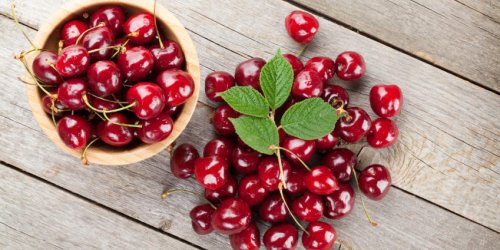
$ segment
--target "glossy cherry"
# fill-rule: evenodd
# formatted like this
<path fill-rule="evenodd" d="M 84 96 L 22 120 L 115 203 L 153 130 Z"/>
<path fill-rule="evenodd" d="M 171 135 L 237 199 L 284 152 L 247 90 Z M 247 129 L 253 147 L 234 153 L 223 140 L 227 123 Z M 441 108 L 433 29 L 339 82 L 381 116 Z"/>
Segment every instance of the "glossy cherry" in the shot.
<path fill-rule="evenodd" d="M 68 115 L 60 119 L 57 124 L 57 130 L 60 137 L 64 144 L 70 148 L 75 149 L 81 149 L 85 147 L 90 136 L 90 127 L 89 122 L 85 119 L 79 116 L 75 115 Z"/>
<path fill-rule="evenodd" d="M 235 196 L 238 188 L 238 182 L 236 178 L 232 175 L 228 175 L 227 181 L 226 182 L 222 187 L 215 190 L 205 189 L 204 196 L 207 200 L 215 204 L 219 204 L 220 203 L 224 200 L 228 198 L 233 197 Z"/>
<path fill-rule="evenodd" d="M 249 225 L 251 221 L 251 212 L 250 208 L 246 202 L 239 198 L 228 198 L 221 203 L 212 216 L 211 224 L 214 229 L 218 232 L 222 234 L 230 235 L 239 233 L 246 229 Z"/>
<path fill-rule="evenodd" d="M 319 220 L 322 217 L 324 209 L 323 201 L 321 196 L 312 193 L 306 190 L 301 196 L 292 201 L 291 207 L 292 211 L 296 217 L 304 221 L 310 222 Z"/>
<path fill-rule="evenodd" d="M 288 194 L 293 195 L 300 195 L 303 191 L 307 190 L 306 189 L 304 185 L 304 176 L 306 175 L 307 171 L 303 166 L 297 166 L 293 168 L 292 169 L 290 176 L 286 182 L 286 188 L 285 190 Z"/>
<path fill-rule="evenodd" d="M 127 49 L 123 52 L 119 53 L 117 59 L 117 63 L 122 73 L 127 80 L 132 82 L 141 80 L 145 78 L 149 73 L 152 69 L 154 64 L 154 58 L 150 51 L 143 47 L 139 47 L 141 46 Z"/>
<path fill-rule="evenodd" d="M 344 106 L 342 107 L 347 108 L 349 104 L 349 97 L 348 93 L 343 87 L 336 85 L 331 84 L 333 85 L 327 85 L 324 87 L 324 91 L 322 96 L 323 100 L 331 104 L 334 108 L 338 108 L 341 107 L 343 101 Z"/>
<path fill-rule="evenodd" d="M 87 83 L 83 79 L 79 78 L 73 78 L 65 81 L 59 85 L 57 93 L 58 97 L 57 97 L 63 106 L 68 108 L 72 110 L 80 110 L 86 108 L 86 105 L 82 97 L 82 96 L 86 94 L 87 90 Z"/>
<path fill-rule="evenodd" d="M 84 73 L 90 65 L 90 57 L 88 51 L 83 46 L 77 45 L 70 45 L 62 50 L 55 64 L 55 67 L 62 77 L 68 78 L 77 76 Z"/>
<path fill-rule="evenodd" d="M 244 200 L 251 206 L 255 206 L 261 204 L 267 196 L 269 192 L 263 185 L 258 175 L 245 175 L 240 181 L 238 189 L 238 197 Z"/>
<path fill-rule="evenodd" d="M 61 110 L 65 108 L 59 100 L 55 100 L 54 105 L 54 106 L 56 109 L 57 110 L 52 110 L 52 97 L 48 95 L 44 95 L 41 99 L 43 105 L 42 106 L 43 109 L 47 114 L 52 115 L 53 112 L 54 114 L 54 116 L 60 116 L 64 114 Z"/>
<path fill-rule="evenodd" d="M 260 73 L 262 68 L 266 63 L 266 61 L 260 58 L 252 58 L 240 63 L 236 68 L 235 73 L 235 78 L 237 85 L 242 86 L 250 86 L 255 89 L 259 90 L 261 89 L 260 84 L 260 79 L 259 81 Z"/>
<path fill-rule="evenodd" d="M 373 121 L 370 129 L 367 135 L 367 141 L 370 146 L 376 148 L 381 148 L 388 147 L 394 144 L 398 137 L 399 132 L 397 127 L 395 123 L 391 120 L 387 118 L 378 118 Z"/>
<path fill-rule="evenodd" d="M 232 166 L 238 173 L 243 174 L 247 174 L 254 173 L 258 171 L 258 167 L 261 160 L 262 155 L 258 152 L 250 148 L 241 145 L 237 145 L 232 151 L 231 158 Z"/>
<path fill-rule="evenodd" d="M 401 111 L 403 103 L 403 95 L 401 89 L 396 85 L 388 85 L 379 84 L 371 88 L 370 95 L 370 104 L 374 112 L 378 115 L 382 117 L 388 118 L 397 115 Z"/>
<path fill-rule="evenodd" d="M 229 237 L 231 246 L 233 250 L 259 250 L 260 246 L 260 232 L 257 226 L 253 223 L 251 223 L 246 229 L 241 232 L 237 234 L 230 235 Z"/>
<path fill-rule="evenodd" d="M 350 81 L 358 79 L 365 73 L 366 69 L 365 62 L 363 58 L 359 53 L 351 51 L 346 51 L 338 55 L 335 61 L 336 67 L 337 68 L 336 73 L 341 80 Z"/>
<path fill-rule="evenodd" d="M 281 177 L 279 164 L 277 158 L 274 156 L 263 157 L 260 163 L 258 169 L 258 175 L 263 185 L 267 190 L 272 191 L 277 190 L 280 182 L 280 175 Z M 290 163 L 286 160 L 282 158 L 282 165 L 285 184 L 290 177 L 291 171 L 291 167 Z"/>
<path fill-rule="evenodd" d="M 172 133 L 174 126 L 173 120 L 167 112 L 162 112 L 157 116 L 148 120 L 139 120 L 138 124 L 143 126 L 137 129 L 136 134 L 139 139 L 143 142 L 149 144 L 159 142 L 164 140 Z"/>
<path fill-rule="evenodd" d="M 193 145 L 185 143 L 180 145 L 175 148 L 170 159 L 170 166 L 172 174 L 177 178 L 186 179 L 190 177 L 194 174 L 194 161 L 199 158 L 199 154 L 197 150 Z"/>
<path fill-rule="evenodd" d="M 302 244 L 306 250 L 330 250 L 333 246 L 336 239 L 336 231 L 333 226 L 327 223 L 320 221 L 316 221 L 308 224 L 306 230 L 308 234 L 304 233 L 302 236 Z"/>
<path fill-rule="evenodd" d="M 184 104 L 193 94 L 195 89 L 194 81 L 190 75 L 190 74 L 186 72 L 179 69 L 171 69 L 159 73 L 156 79 L 157 82 L 163 89 L 167 98 L 165 103 L 169 106 L 176 106 Z"/>
<path fill-rule="evenodd" d="M 62 82 L 63 80 L 60 75 L 54 67 L 58 57 L 55 53 L 48 51 L 43 51 L 37 55 L 33 61 L 32 65 L 32 69 L 35 76 L 43 82 L 43 83 L 51 85 L 56 85 Z"/>
<path fill-rule="evenodd" d="M 60 36 L 62 41 L 65 47 L 75 44 L 78 38 L 84 32 L 89 28 L 87 24 L 85 22 L 78 20 L 74 20 L 67 22 L 61 29 Z"/>
<path fill-rule="evenodd" d="M 203 157 L 216 155 L 221 157 L 225 159 L 228 164 L 231 163 L 231 159 L 232 153 L 234 147 L 234 143 L 230 140 L 226 138 L 221 137 L 212 140 L 208 142 L 205 146 L 203 152 Z"/>
<path fill-rule="evenodd" d="M 125 21 L 125 15 L 122 8 L 118 6 L 113 6 L 105 6 L 100 8 L 93 13 L 90 18 L 89 21 L 90 26 L 93 27 L 97 26 L 101 23 L 104 23 L 106 27 L 112 31 L 114 35 L 119 35 L 122 31 L 122 27 Z"/>
<path fill-rule="evenodd" d="M 287 136 L 283 142 L 282 146 L 288 150 L 294 153 L 296 155 L 292 155 L 290 152 L 284 151 L 284 153 L 287 157 L 294 165 L 298 166 L 301 164 L 297 158 L 297 155 L 302 161 L 306 162 L 310 161 L 312 158 L 316 149 L 316 144 L 315 140 L 304 140 L 290 136 Z"/>
<path fill-rule="evenodd" d="M 127 19 L 123 25 L 123 30 L 133 44 L 141 45 L 145 44 L 152 40 L 156 35 L 154 19 L 153 15 L 149 13 L 138 13 L 131 16 Z"/>
<path fill-rule="evenodd" d="M 178 114 L 179 114 L 182 109 L 183 106 L 166 106 L 164 110 L 164 112 L 165 112 L 170 115 L 174 120 Z"/>
<path fill-rule="evenodd" d="M 216 190 L 224 186 L 227 181 L 228 177 L 228 165 L 226 161 L 222 157 L 216 156 L 209 156 L 196 159 L 194 163 L 194 173 L 196 178 L 202 187 L 206 188 L 204 189 Z"/>
<path fill-rule="evenodd" d="M 355 193 L 353 189 L 350 185 L 346 184 L 341 184 L 336 191 L 330 194 L 323 197 L 324 201 L 324 216 L 333 219 L 339 219 L 344 217 L 348 215 L 352 212 L 355 202 Z"/>
<path fill-rule="evenodd" d="M 192 228 L 197 234 L 204 235 L 211 233 L 213 229 L 211 222 L 211 218 L 215 211 L 215 210 L 211 205 L 207 204 L 204 204 L 196 206 L 190 211 L 190 216 L 192 224 Z"/>
<path fill-rule="evenodd" d="M 322 152 L 330 150 L 338 143 L 339 139 L 336 134 L 335 131 L 332 131 L 332 132 L 323 137 L 319 139 L 316 139 L 316 151 Z"/>
<path fill-rule="evenodd" d="M 296 10 L 298 11 L 292 11 L 285 19 L 285 26 L 287 31 L 291 38 L 300 43 L 308 43 L 312 41 L 317 32 L 319 28 L 319 22 L 315 17 L 310 14 L 303 11 Z"/>
<path fill-rule="evenodd" d="M 310 191 L 315 194 L 323 195 L 327 195 L 333 193 L 338 187 L 338 183 L 335 177 L 332 172 L 328 167 L 324 166 L 319 166 L 314 168 L 304 176 L 304 184 L 306 188 Z"/>
<path fill-rule="evenodd" d="M 127 103 L 137 103 L 131 109 L 136 115 L 139 119 L 148 120 L 153 118 L 159 115 L 162 111 L 165 106 L 165 101 L 166 99 L 163 91 L 160 86 L 153 83 L 145 82 L 139 82 L 131 87 L 127 92 Z"/>
<path fill-rule="evenodd" d="M 307 69 L 305 69 L 298 73 L 294 80 L 292 88 L 291 93 L 293 97 L 299 99 L 303 99 L 315 97 L 320 97 L 323 93 L 323 89 L 324 83 L 320 76 L 314 71 Z"/>
<path fill-rule="evenodd" d="M 235 80 L 233 76 L 226 72 L 222 71 L 216 71 L 211 73 L 206 77 L 205 82 L 205 93 L 208 98 L 212 101 L 217 102 L 222 102 L 223 100 L 219 94 L 229 89 L 235 85 Z"/>
<path fill-rule="evenodd" d="M 126 145 L 130 143 L 133 139 L 134 135 L 134 128 L 129 127 L 120 125 L 113 123 L 131 124 L 130 120 L 124 115 L 121 113 L 113 113 L 108 115 L 110 121 L 106 120 L 100 122 L 97 127 L 97 134 L 102 141 L 109 145 L 117 147 Z"/>
<path fill-rule="evenodd" d="M 155 71 L 159 72 L 170 69 L 176 69 L 174 68 L 180 69 L 184 64 L 185 59 L 182 50 L 178 44 L 174 41 L 170 40 L 165 40 L 161 43 L 163 43 L 163 48 L 159 44 L 155 44 L 149 47 L 150 52 L 153 54 L 154 58 L 154 67 L 153 67 Z"/>
<path fill-rule="evenodd" d="M 322 79 L 325 83 L 329 80 L 334 76 L 336 70 L 334 61 L 328 57 L 313 57 L 307 61 L 304 67 L 304 69 L 308 69 L 316 72 Z"/>
<path fill-rule="evenodd" d="M 371 120 L 369 116 L 366 111 L 361 108 L 357 107 L 352 107 L 347 109 L 346 110 L 347 114 L 340 118 L 336 123 L 335 130 L 338 136 L 347 142 L 353 143 L 358 141 L 366 135 L 371 127 Z"/>
<path fill-rule="evenodd" d="M 102 26 L 104 27 L 97 27 L 93 28 L 83 35 L 81 40 L 81 44 L 89 51 L 95 50 L 99 49 L 100 50 L 90 53 L 91 59 L 95 61 L 100 60 L 109 59 L 115 50 L 108 48 L 114 44 L 114 36 L 112 31 L 108 27 Z"/>
<path fill-rule="evenodd" d="M 291 65 L 295 76 L 304 68 L 304 65 L 300 59 L 296 56 L 292 54 L 283 54 L 283 56 L 290 64 Z"/>
<path fill-rule="evenodd" d="M 91 92 L 96 95 L 103 97 L 108 96 L 117 92 L 122 88 L 123 79 L 120 70 L 116 64 L 112 61 L 101 60 L 95 63 L 90 66 L 87 73 L 88 81 L 88 86 Z"/>
<path fill-rule="evenodd" d="M 260 218 L 264 221 L 273 223 L 282 222 L 288 219 L 290 216 L 285 204 L 282 199 L 279 193 L 274 193 L 269 195 L 260 205 L 259 212 Z M 287 204 L 291 204 L 289 200 L 285 195 L 285 199 L 287 200 Z"/>
<path fill-rule="evenodd" d="M 385 197 L 388 192 L 390 188 L 392 183 L 390 174 L 387 168 L 379 164 L 374 164 L 367 167 L 363 170 L 359 176 L 359 182 L 360 190 L 369 198 L 375 200 L 380 200 Z"/>
<path fill-rule="evenodd" d="M 322 163 L 330 169 L 335 176 L 338 182 L 349 182 L 352 175 L 352 170 L 356 166 L 357 162 L 357 158 L 355 154 L 351 150 L 344 148 L 336 148 L 322 158 Z"/>
<path fill-rule="evenodd" d="M 296 248 L 298 241 L 298 231 L 293 225 L 286 223 L 274 225 L 268 229 L 265 233 L 263 237 L 263 243 L 267 250 L 293 250 Z"/>
<path fill-rule="evenodd" d="M 225 104 L 220 106 L 215 110 L 213 117 L 213 125 L 217 132 L 224 136 L 230 136 L 235 134 L 235 129 L 233 125 L 230 121 L 229 118 L 236 118 L 240 116 L 240 114 L 234 110 L 228 105 Z"/>

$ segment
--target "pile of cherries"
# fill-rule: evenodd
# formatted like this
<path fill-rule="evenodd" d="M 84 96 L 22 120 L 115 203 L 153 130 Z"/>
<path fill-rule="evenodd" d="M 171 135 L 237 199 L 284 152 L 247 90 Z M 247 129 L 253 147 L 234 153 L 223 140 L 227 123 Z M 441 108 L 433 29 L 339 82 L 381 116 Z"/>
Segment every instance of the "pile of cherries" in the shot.
<path fill-rule="evenodd" d="M 224 103 L 217 108 L 213 116 L 213 125 L 220 137 L 210 141 L 205 145 L 202 157 L 193 145 L 183 144 L 174 149 L 170 163 L 172 173 L 181 180 L 193 176 L 205 190 L 204 197 L 208 203 L 194 207 L 190 213 L 194 232 L 204 235 L 214 231 L 229 236 L 232 249 L 259 249 L 261 242 L 257 221 L 272 224 L 263 235 L 263 244 L 268 249 L 295 249 L 298 243 L 299 232 L 294 223 L 302 230 L 302 244 L 307 249 L 331 249 L 336 239 L 336 232 L 332 225 L 319 220 L 324 217 L 335 220 L 343 218 L 352 212 L 356 195 L 349 182 L 353 174 L 362 193 L 372 200 L 381 200 L 388 192 L 392 183 L 388 168 L 377 164 L 366 167 L 357 178 L 355 170 L 358 155 L 346 148 L 336 147 L 340 140 L 349 143 L 355 143 L 366 137 L 370 147 L 379 148 L 391 146 L 399 136 L 397 126 L 389 118 L 399 113 L 402 106 L 402 92 L 396 85 L 375 85 L 370 92 L 371 108 L 381 117 L 372 121 L 367 112 L 359 107 L 351 107 L 347 91 L 341 86 L 328 83 L 335 76 L 344 81 L 358 80 L 365 72 L 365 62 L 361 55 L 352 51 L 342 52 L 334 61 L 328 57 L 313 57 L 304 64 L 298 57 L 291 54 L 283 55 L 292 66 L 295 76 L 290 98 L 282 108 L 275 113 L 278 117 L 293 104 L 306 98 L 321 97 L 343 115 L 334 126 L 333 132 L 317 140 L 304 140 L 287 135 L 283 130 L 279 129 L 280 141 L 285 157 L 280 159 L 276 155 L 266 156 L 250 148 L 239 139 L 229 118 L 235 118 L 241 115 Z M 252 58 L 237 65 L 234 75 L 220 71 L 210 73 L 205 80 L 206 97 L 215 102 L 223 102 L 219 94 L 234 86 L 250 86 L 260 91 L 259 74 L 266 62 L 260 58 Z M 295 10 L 286 19 L 285 25 L 291 37 L 302 44 L 311 41 L 319 27 L 317 20 L 310 14 Z M 298 220 L 309 223 L 304 229 Z M 284 172 L 280 172 L 279 160 Z M 167 191 L 164 196 L 173 192 Z M 316 167 L 309 168 L 312 163 Z"/>
<path fill-rule="evenodd" d="M 154 143 L 164 140 L 171 134 L 174 125 L 173 121 L 183 105 L 194 92 L 194 82 L 191 76 L 183 70 L 185 59 L 180 46 L 174 41 L 161 38 L 154 14 L 143 12 L 127 16 L 122 7 L 110 5 L 99 8 L 88 17 L 69 21 L 62 26 L 60 33 L 59 51 L 55 52 L 36 48 L 29 52 L 40 52 L 33 60 L 31 73 L 36 83 L 43 91 L 42 101 L 45 112 L 49 114 L 57 125 L 58 134 L 64 143 L 72 149 L 82 149 L 99 139 L 110 146 L 119 147 L 130 144 L 137 138 L 144 143 Z M 25 52 L 18 57 L 24 64 Z"/>

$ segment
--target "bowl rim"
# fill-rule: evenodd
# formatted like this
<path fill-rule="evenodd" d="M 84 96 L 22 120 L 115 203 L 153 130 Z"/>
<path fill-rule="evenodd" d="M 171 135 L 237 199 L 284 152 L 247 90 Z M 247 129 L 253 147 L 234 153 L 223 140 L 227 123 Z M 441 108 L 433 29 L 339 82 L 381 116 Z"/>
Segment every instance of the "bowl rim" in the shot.
<path fill-rule="evenodd" d="M 162 33 L 163 35 L 170 32 L 169 38 L 177 42 L 182 49 L 185 59 L 186 71 L 190 74 L 194 81 L 195 85 L 195 90 L 193 94 L 184 105 L 181 111 L 174 122 L 174 128 L 171 134 L 165 140 L 152 144 L 148 144 L 142 143 L 134 148 L 128 149 L 107 150 L 103 147 L 90 147 L 87 151 L 87 158 L 89 163 L 104 165 L 123 165 L 135 163 L 144 160 L 153 156 L 165 149 L 175 141 L 184 130 L 192 117 L 198 101 L 200 89 L 200 67 L 196 49 L 187 31 L 177 18 L 168 10 L 160 4 L 156 2 L 156 14 L 158 25 L 164 26 L 169 30 Z M 33 42 L 38 48 L 43 48 L 52 35 L 63 23 L 69 17 L 76 14 L 83 14 L 86 9 L 100 7 L 107 5 L 118 5 L 124 8 L 133 8 L 139 11 L 147 11 L 153 14 L 154 0 L 144 0 L 140 1 L 128 0 L 94 0 L 90 1 L 72 0 L 62 5 L 39 29 Z M 32 112 L 38 124 L 53 143 L 66 152 L 78 158 L 81 158 L 81 150 L 75 150 L 68 147 L 63 143 L 59 136 L 51 118 L 43 111 L 41 98 L 39 96 L 39 90 L 36 85 L 25 84 L 25 89 L 29 104 Z M 32 53 L 25 57 L 30 68 L 35 55 Z M 26 73 L 30 82 L 34 83 L 33 79 Z"/>

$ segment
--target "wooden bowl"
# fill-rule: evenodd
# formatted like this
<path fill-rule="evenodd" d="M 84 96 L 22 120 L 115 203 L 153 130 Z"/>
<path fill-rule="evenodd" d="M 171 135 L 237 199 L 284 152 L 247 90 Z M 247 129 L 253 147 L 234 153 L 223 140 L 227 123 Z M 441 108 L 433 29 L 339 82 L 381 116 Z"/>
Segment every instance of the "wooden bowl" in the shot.
<path fill-rule="evenodd" d="M 174 129 L 168 138 L 160 142 L 152 144 L 136 143 L 127 147 L 116 148 L 108 146 L 100 146 L 90 147 L 87 152 L 88 162 L 104 165 L 123 165 L 138 162 L 148 158 L 158 153 L 174 142 L 186 127 L 194 112 L 198 100 L 200 85 L 200 73 L 198 57 L 195 48 L 187 31 L 171 12 L 157 3 L 156 10 L 157 22 L 163 39 L 167 38 L 176 41 L 182 49 L 185 57 L 185 69 L 192 77 L 195 83 L 195 92 L 184 105 L 174 123 Z M 85 1 L 71 1 L 65 4 L 55 13 L 49 19 L 39 30 L 34 40 L 35 45 L 39 48 L 44 48 L 53 51 L 57 51 L 60 30 L 64 23 L 75 18 L 81 18 L 83 13 L 92 13 L 100 7 L 107 5 L 117 5 L 122 7 L 128 16 L 135 13 L 146 11 L 153 13 L 154 4 L 152 0 L 89 0 Z M 42 110 L 41 92 L 35 85 L 26 84 L 26 93 L 34 116 L 45 133 L 54 143 L 65 151 L 80 159 L 81 151 L 68 148 L 61 140 L 51 118 Z M 36 55 L 26 56 L 29 66 Z M 26 78 L 32 80 L 30 76 Z"/>

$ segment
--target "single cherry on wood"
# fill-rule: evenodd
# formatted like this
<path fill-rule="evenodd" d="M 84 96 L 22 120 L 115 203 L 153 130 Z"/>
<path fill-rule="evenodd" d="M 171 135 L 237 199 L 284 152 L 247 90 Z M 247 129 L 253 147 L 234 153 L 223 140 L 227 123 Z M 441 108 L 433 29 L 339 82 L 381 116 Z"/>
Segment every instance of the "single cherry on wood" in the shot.
<path fill-rule="evenodd" d="M 206 95 L 211 101 L 218 102 L 222 102 L 223 100 L 219 94 L 229 89 L 235 85 L 235 80 L 233 76 L 226 72 L 222 71 L 216 71 L 211 73 L 206 77 L 205 82 L 205 91 Z"/>
<path fill-rule="evenodd" d="M 332 248 L 336 239 L 336 231 L 333 226 L 327 223 L 320 221 L 316 221 L 308 224 L 306 231 L 309 232 L 302 235 L 302 244 L 306 250 L 328 250 Z"/>
<path fill-rule="evenodd" d="M 80 45 L 70 45 L 70 46 L 63 48 L 55 64 L 55 67 L 62 77 L 69 78 L 78 76 L 86 72 L 90 64 L 90 56 L 87 49 Z"/>
<path fill-rule="evenodd" d="M 88 86 L 91 92 L 96 95 L 101 97 L 105 97 L 115 93 L 121 90 L 123 81 L 122 75 L 120 70 L 116 64 L 112 61 L 102 60 L 90 65 L 87 74 L 88 82 Z"/>
<path fill-rule="evenodd" d="M 75 44 L 77 40 L 81 35 L 84 32 L 89 28 L 87 24 L 85 22 L 78 20 L 73 20 L 64 24 L 64 25 L 61 29 L 60 36 L 64 46 L 66 47 Z"/>
<path fill-rule="evenodd" d="M 58 57 L 54 52 L 47 51 L 43 51 L 34 58 L 32 65 L 33 74 L 44 83 L 50 85 L 56 85 L 62 82 L 63 80 L 60 75 L 59 72 L 55 69 L 55 65 Z"/>
<path fill-rule="evenodd" d="M 172 132 L 174 128 L 174 123 L 170 115 L 166 112 L 162 112 L 157 116 L 148 120 L 139 120 L 138 124 L 142 126 L 137 129 L 137 136 L 141 141 L 145 143 L 150 144 L 162 141 L 166 139 Z"/>
<path fill-rule="evenodd" d="M 251 211 L 249 206 L 246 202 L 239 198 L 228 198 L 221 203 L 212 216 L 211 224 L 214 229 L 218 232 L 222 234 L 230 235 L 239 233 L 245 230 L 249 225 L 251 221 Z"/>
<path fill-rule="evenodd" d="M 395 123 L 391 120 L 387 118 L 378 118 L 372 122 L 372 126 L 367 135 L 367 141 L 370 146 L 376 148 L 381 148 L 388 147 L 394 144 L 398 137 L 399 133 L 398 129 Z"/>
<path fill-rule="evenodd" d="M 340 184 L 337 190 L 330 194 L 323 197 L 324 201 L 324 216 L 333 219 L 339 219 L 344 217 L 348 215 L 352 212 L 355 202 L 355 193 L 353 189 L 350 185 L 346 184 Z"/>
<path fill-rule="evenodd" d="M 369 198 L 373 200 L 380 200 L 385 197 L 389 190 L 391 186 L 392 182 L 390 174 L 387 168 L 382 165 L 378 164 L 374 164 L 369 166 L 364 169 L 359 176 L 359 182 L 360 190 Z"/>
<path fill-rule="evenodd" d="M 251 58 L 241 63 L 236 67 L 235 74 L 235 78 L 237 85 L 242 86 L 249 86 L 257 90 L 261 91 L 259 76 L 260 78 L 260 73 L 262 68 L 266 63 L 266 61 L 260 58 Z"/>
<path fill-rule="evenodd" d="M 211 218 L 215 211 L 215 209 L 209 204 L 204 204 L 194 207 L 190 212 L 190 216 L 192 224 L 192 227 L 195 232 L 200 235 L 205 235 L 210 233 L 214 230 L 213 229 L 211 222 Z"/>
<path fill-rule="evenodd" d="M 308 69 L 315 72 L 320 76 L 324 83 L 325 83 L 329 80 L 334 76 L 336 70 L 335 63 L 333 60 L 328 57 L 313 57 L 307 61 L 304 67 L 304 69 Z"/>
<path fill-rule="evenodd" d="M 371 88 L 370 94 L 370 104 L 374 112 L 381 117 L 388 118 L 397 115 L 401 111 L 403 103 L 403 95 L 401 89 L 396 85 L 389 85 L 379 84 Z"/>
<path fill-rule="evenodd" d="M 169 106 L 176 106 L 184 104 L 188 99 L 190 97 L 193 95 L 195 86 L 194 81 L 190 75 L 186 72 L 179 69 L 171 69 L 159 73 L 156 79 L 157 83 L 162 87 L 165 93 L 166 97 L 166 104 Z"/>
<path fill-rule="evenodd" d="M 279 224 L 271 226 L 266 232 L 263 237 L 263 243 L 268 250 L 292 250 L 296 248 L 298 241 L 298 232 L 296 228 L 292 225 L 287 223 Z"/>
<path fill-rule="evenodd" d="M 316 34 L 319 28 L 319 23 L 315 17 L 310 14 L 303 11 L 296 10 L 298 11 L 292 11 L 285 19 L 285 27 L 287 31 L 291 38 L 300 43 L 310 43 Z"/>
<path fill-rule="evenodd" d="M 355 154 L 351 150 L 344 148 L 336 148 L 329 153 L 323 156 L 322 161 L 323 165 L 327 166 L 333 173 L 338 181 L 344 183 L 349 181 L 352 175 L 352 170 L 356 166 L 357 162 L 357 158 Z"/>
<path fill-rule="evenodd" d="M 217 156 L 209 156 L 196 159 L 194 163 L 194 173 L 196 178 L 202 187 L 206 189 L 215 190 L 220 188 L 226 184 L 228 177 L 228 165 L 224 158 Z"/>
<path fill-rule="evenodd" d="M 257 226 L 253 223 L 251 223 L 246 229 L 239 233 L 230 235 L 229 237 L 231 246 L 233 250 L 259 250 L 260 246 L 260 232 Z"/>
<path fill-rule="evenodd" d="M 352 51 L 346 51 L 338 55 L 335 61 L 336 66 L 337 70 L 336 71 L 337 75 L 341 80 L 350 81 L 356 80 L 363 76 L 366 70 L 365 62 L 363 58 L 359 53 Z"/>
<path fill-rule="evenodd" d="M 361 108 L 357 107 L 351 107 L 346 110 L 347 114 L 343 116 L 336 122 L 335 130 L 338 136 L 347 142 L 353 143 L 358 141 L 366 135 L 371 127 L 372 122 L 367 112 Z"/>
<path fill-rule="evenodd" d="M 136 103 L 131 109 L 139 119 L 148 120 L 153 118 L 159 115 L 162 111 L 165 105 L 166 98 L 163 91 L 160 86 L 153 83 L 147 82 L 139 82 L 132 86 L 127 92 L 126 99 L 129 104 Z"/>
<path fill-rule="evenodd" d="M 194 161 L 199 158 L 199 154 L 197 150 L 194 146 L 190 144 L 185 143 L 180 145 L 175 148 L 170 159 L 170 166 L 172 174 L 177 178 L 186 179 L 190 177 L 194 174 Z"/>
<path fill-rule="evenodd" d="M 221 187 L 215 190 L 205 189 L 204 196 L 207 200 L 215 204 L 219 204 L 224 200 L 235 196 L 238 188 L 238 183 L 237 178 L 230 174 L 229 173 L 226 183 Z"/>
<path fill-rule="evenodd" d="M 129 124 L 131 123 L 127 117 L 121 113 L 113 113 L 108 115 L 109 120 L 105 120 L 100 122 L 97 127 L 97 134 L 102 141 L 109 145 L 117 147 L 123 146 L 129 144 L 133 140 L 134 136 L 134 128 L 120 125 L 114 123 Z"/>
<path fill-rule="evenodd" d="M 90 127 L 89 122 L 85 119 L 79 116 L 75 115 L 68 115 L 60 119 L 57 124 L 57 130 L 59 135 L 61 139 L 65 145 L 72 149 L 81 149 L 85 147 L 90 137 Z"/>

